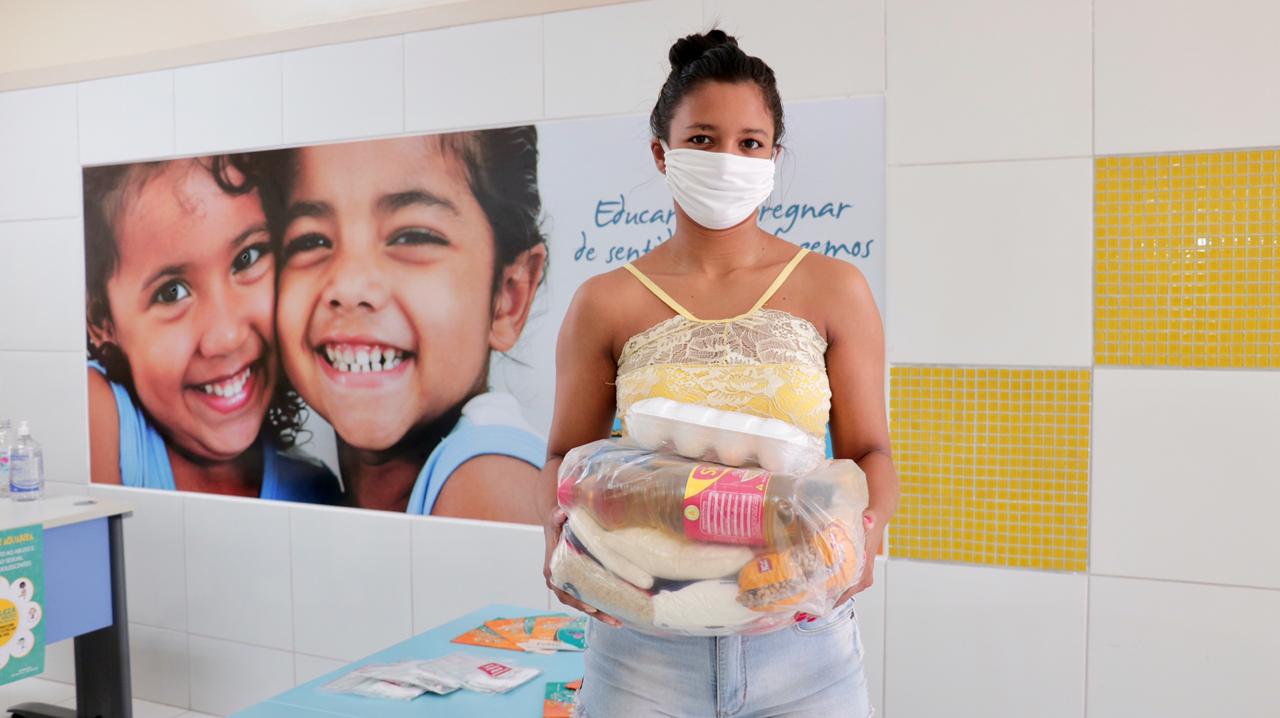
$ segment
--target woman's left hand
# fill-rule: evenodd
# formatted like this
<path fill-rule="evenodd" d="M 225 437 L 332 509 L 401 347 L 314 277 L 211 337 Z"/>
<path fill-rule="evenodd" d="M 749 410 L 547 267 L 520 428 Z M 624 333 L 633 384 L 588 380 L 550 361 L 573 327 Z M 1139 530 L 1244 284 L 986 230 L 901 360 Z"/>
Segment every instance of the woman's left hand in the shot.
<path fill-rule="evenodd" d="M 856 583 L 839 596 L 835 605 L 841 605 L 854 595 L 870 587 L 874 581 L 874 563 L 883 539 L 884 531 L 884 526 L 876 514 L 869 510 L 864 513 L 864 525 L 866 533 L 865 552 L 861 575 Z"/>

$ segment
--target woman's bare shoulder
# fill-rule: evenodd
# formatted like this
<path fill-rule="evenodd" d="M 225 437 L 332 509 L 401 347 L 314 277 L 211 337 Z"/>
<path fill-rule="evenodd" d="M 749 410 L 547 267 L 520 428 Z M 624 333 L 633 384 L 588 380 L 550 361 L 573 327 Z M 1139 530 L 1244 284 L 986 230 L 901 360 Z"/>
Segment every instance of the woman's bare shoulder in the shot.
<path fill-rule="evenodd" d="M 583 282 L 578 289 L 566 322 L 589 325 L 591 334 L 608 347 L 615 360 L 628 338 L 670 316 L 671 312 L 635 277 L 628 271 L 620 267 L 592 277 Z"/>

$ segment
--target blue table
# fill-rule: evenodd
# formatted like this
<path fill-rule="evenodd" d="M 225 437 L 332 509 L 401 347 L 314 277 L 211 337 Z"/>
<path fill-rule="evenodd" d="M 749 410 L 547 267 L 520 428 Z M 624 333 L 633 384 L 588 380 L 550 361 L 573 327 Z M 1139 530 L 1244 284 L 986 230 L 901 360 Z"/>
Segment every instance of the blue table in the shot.
<path fill-rule="evenodd" d="M 28 502 L 0 501 L 0 528 L 8 529 L 39 524 L 43 526 L 44 558 L 44 612 L 46 645 L 70 638 L 75 639 L 76 709 L 27 702 L 7 709 L 17 718 L 132 718 L 122 521 L 131 511 L 127 504 L 84 496 L 59 496 Z"/>
<path fill-rule="evenodd" d="M 503 718 L 539 718 L 542 714 L 546 682 L 570 682 L 583 676 L 582 653 L 562 651 L 550 656 L 450 643 L 453 638 L 492 619 L 547 614 L 553 612 L 505 605 L 490 605 L 461 617 L 233 715 L 232 718 L 331 718 L 338 716 L 369 718 L 423 717 L 442 718 L 470 718 L 499 716 Z M 319 690 L 320 686 L 364 664 L 435 658 L 459 651 L 543 670 L 541 674 L 528 683 L 506 694 L 488 695 L 462 689 L 446 696 L 428 694 L 408 702 L 329 694 Z"/>

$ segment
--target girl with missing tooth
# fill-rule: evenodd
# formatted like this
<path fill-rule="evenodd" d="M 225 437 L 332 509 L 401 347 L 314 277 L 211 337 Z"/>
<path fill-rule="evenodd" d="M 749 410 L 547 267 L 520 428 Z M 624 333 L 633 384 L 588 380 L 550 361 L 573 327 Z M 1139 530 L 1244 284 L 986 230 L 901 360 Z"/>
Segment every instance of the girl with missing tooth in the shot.
<path fill-rule="evenodd" d="M 281 381 L 273 322 L 275 268 L 256 180 L 241 161 L 215 157 L 85 169 L 84 176 L 88 345 L 91 361 L 88 373 L 92 481 L 133 487 L 206 492 L 319 503 L 337 503 L 342 495 L 336 477 L 319 463 L 288 450 L 301 424 L 300 403 Z"/>
<path fill-rule="evenodd" d="M 546 242 L 539 228 L 536 129 L 527 127 L 305 147 L 278 155 L 282 215 L 278 227 L 280 270 L 277 321 L 285 370 L 305 402 L 332 425 L 337 435 L 341 471 L 351 504 L 368 508 L 529 523 L 539 520 L 533 508 L 533 489 L 546 454 L 545 440 L 527 425 L 513 396 L 487 391 L 490 354 L 511 350 L 522 332 L 546 263 Z"/>

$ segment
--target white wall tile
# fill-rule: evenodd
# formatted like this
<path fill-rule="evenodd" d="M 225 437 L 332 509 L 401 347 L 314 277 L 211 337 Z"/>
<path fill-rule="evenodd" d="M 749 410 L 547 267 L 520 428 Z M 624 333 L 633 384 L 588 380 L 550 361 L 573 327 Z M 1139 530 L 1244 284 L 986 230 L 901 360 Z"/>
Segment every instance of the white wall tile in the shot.
<path fill-rule="evenodd" d="M 703 30 L 701 4 L 680 0 L 649 0 L 546 15 L 544 19 L 546 103 L 546 116 L 563 117 L 617 113 L 647 113 L 651 111 L 660 89 L 670 69 L 666 54 L 674 41 L 682 36 Z"/>
<path fill-rule="evenodd" d="M 737 38 L 744 51 L 765 61 L 775 72 L 783 100 L 826 96 L 883 92 L 885 85 L 885 0 L 811 0 L 782 8 L 771 0 L 704 0 L 704 27 L 716 25 Z"/>
<path fill-rule="evenodd" d="M 1275 506 L 1280 503 L 1275 454 L 1276 429 L 1280 426 L 1280 372 L 1260 372 L 1097 369 L 1095 373 L 1091 541 L 1091 571 L 1098 573 L 1280 588 L 1280 543 L 1275 536 Z"/>
<path fill-rule="evenodd" d="M 1089 366 L 1092 361 L 1092 208 L 1091 163 L 1088 159 L 890 168 L 888 224 L 893 237 L 887 260 L 888 356 L 895 363 L 949 363 Z"/>
<path fill-rule="evenodd" d="M 884 699 L 885 653 L 886 589 L 889 566 L 885 557 L 876 557 L 875 562 L 875 580 L 872 586 L 856 596 L 855 607 L 864 650 L 863 657 L 863 664 L 870 690 L 872 705 L 877 708 L 878 713 L 883 713 Z"/>
<path fill-rule="evenodd" d="M 192 635 L 190 639 L 191 683 L 191 709 L 220 716 L 224 716 L 265 700 L 294 686 L 294 662 L 292 653 Z"/>
<path fill-rule="evenodd" d="M 0 706 L 8 707 L 23 702 L 40 702 L 56 704 L 74 696 L 74 687 L 69 685 L 37 677 L 32 677 L 9 684 L 0 686 Z"/>
<path fill-rule="evenodd" d="M 196 495 L 187 495 L 185 509 L 188 626 L 191 633 L 292 651 L 293 642 L 291 596 L 289 507 L 283 504 L 246 499 L 225 499 Z"/>
<path fill-rule="evenodd" d="M 73 496 L 84 496 L 88 491 L 85 483 L 70 483 L 46 480 L 44 487 L 44 491 L 43 496 L 48 497 Z"/>
<path fill-rule="evenodd" d="M 131 703 L 133 718 L 177 718 L 188 713 L 184 708 L 148 701 L 134 698 Z M 60 704 L 73 709 L 76 704 L 75 699 L 70 699 Z"/>
<path fill-rule="evenodd" d="M 1276 687 L 1276 676 L 1280 674 L 1280 592 L 1274 591 L 1099 577 L 1091 578 L 1089 639 L 1088 718 L 1129 718 L 1133 716 L 1159 716 L 1163 718 L 1200 718 L 1204 716 L 1230 716 L 1234 718 L 1272 718 L 1280 714 L 1280 693 Z"/>
<path fill-rule="evenodd" d="M 189 707 L 188 638 L 186 634 L 131 623 L 129 628 L 130 650 L 130 667 L 134 697 L 175 706 Z"/>
<path fill-rule="evenodd" d="M 546 584 L 542 572 L 545 550 L 542 530 L 538 527 L 443 518 L 428 517 L 414 520 L 412 528 L 413 556 L 414 633 L 422 632 L 488 604 L 501 603 L 537 609 L 545 604 Z"/>
<path fill-rule="evenodd" d="M 174 77 L 172 69 L 87 82 L 79 84 L 79 113 L 80 159 L 85 165 L 117 163 L 170 156 L 174 154 Z"/>
<path fill-rule="evenodd" d="M 294 635 L 294 649 L 301 653 L 349 661 L 358 659 L 413 636 L 412 627 L 410 540 L 412 520 L 402 514 L 313 507 L 291 508 Z M 342 620 L 335 620 L 334 607 L 341 607 L 345 614 Z"/>
<path fill-rule="evenodd" d="M 1280 144 L 1280 95 L 1274 91 L 1275 70 L 1280 64 L 1280 47 L 1273 31 L 1280 22 L 1280 4 L 1259 1 L 1201 2 L 1197 0 L 1096 0 L 1095 57 L 1096 146 L 1098 154 L 1257 146 Z"/>
<path fill-rule="evenodd" d="M 74 656 L 74 640 L 66 639 L 46 646 L 45 671 L 42 677 L 49 680 L 67 683 L 74 683 L 75 679 Z"/>
<path fill-rule="evenodd" d="M 543 108 L 543 45 L 541 16 L 453 27 L 405 36 L 405 115 L 407 132 L 504 124 L 541 118 Z"/>
<path fill-rule="evenodd" d="M 174 77 L 176 145 L 178 154 L 194 154 L 245 149 L 280 144 L 282 140 L 282 56 L 278 54 L 179 68 Z"/>
<path fill-rule="evenodd" d="M 0 285 L 0 307 L 4 308 L 4 331 L 0 333 L 0 349 L 35 351 L 85 351 L 84 250 L 81 219 L 61 219 L 29 222 L 0 222 L 0 267 L 6 268 Z"/>
<path fill-rule="evenodd" d="M 0 415 L 12 419 L 15 430 L 20 420 L 29 420 L 33 437 L 42 444 L 43 449 L 46 481 L 72 484 L 88 482 L 87 371 L 83 353 L 60 352 L 0 351 Z"/>
<path fill-rule="evenodd" d="M 295 661 L 295 685 L 301 685 L 315 679 L 344 667 L 348 662 L 316 657 L 299 653 L 294 655 Z"/>
<path fill-rule="evenodd" d="M 1084 718 L 1085 643 L 1087 576 L 894 560 L 889 576 L 887 604 L 886 708 L 892 718 L 1026 718 Z"/>
<path fill-rule="evenodd" d="M 93 495 L 122 501 L 133 507 L 133 513 L 123 521 L 129 620 L 134 623 L 185 632 L 187 628 L 186 559 L 184 522 L 184 496 L 177 493 L 109 486 L 91 485 L 89 492 Z"/>
<path fill-rule="evenodd" d="M 1021 0 L 977 0 L 961 3 L 944 0 L 901 0 L 888 4 L 888 131 L 890 164 L 897 164 L 1090 155 L 1092 148 L 1091 78 L 1091 16 L 1089 0 L 1059 0 L 1055 2 L 1025 2 Z"/>
<path fill-rule="evenodd" d="M 76 89 L 74 84 L 0 93 L 0 220 L 77 216 L 81 213 L 80 180 L 76 107 Z"/>
<path fill-rule="evenodd" d="M 283 65 L 284 90 L 283 94 L 284 140 L 288 144 L 347 139 L 402 132 L 404 116 L 404 58 L 402 37 L 384 38 L 309 49 L 284 54 Z"/>

